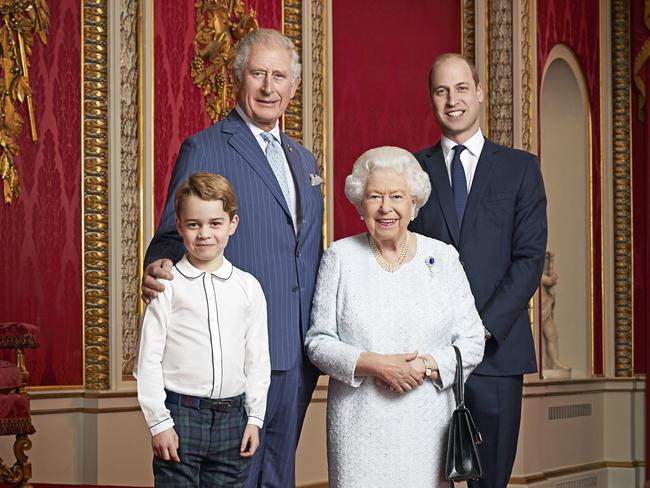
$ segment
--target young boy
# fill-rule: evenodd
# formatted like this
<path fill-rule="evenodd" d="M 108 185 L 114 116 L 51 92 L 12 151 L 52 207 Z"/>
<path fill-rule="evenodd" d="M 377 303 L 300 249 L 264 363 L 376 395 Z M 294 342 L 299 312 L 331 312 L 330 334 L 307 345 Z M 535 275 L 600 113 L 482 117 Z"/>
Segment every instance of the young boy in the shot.
<path fill-rule="evenodd" d="M 177 228 L 188 253 L 171 269 L 175 279 L 165 282 L 165 290 L 149 304 L 144 316 L 136 371 L 138 399 L 151 434 L 154 454 L 153 468 L 156 486 L 216 486 L 241 487 L 246 479 L 250 466 L 250 459 L 259 445 L 259 430 L 263 425 L 270 374 L 265 296 L 258 281 L 251 275 L 233 266 L 224 256 L 224 250 L 238 223 L 236 195 L 228 181 L 222 176 L 209 173 L 194 173 L 175 193 Z"/>

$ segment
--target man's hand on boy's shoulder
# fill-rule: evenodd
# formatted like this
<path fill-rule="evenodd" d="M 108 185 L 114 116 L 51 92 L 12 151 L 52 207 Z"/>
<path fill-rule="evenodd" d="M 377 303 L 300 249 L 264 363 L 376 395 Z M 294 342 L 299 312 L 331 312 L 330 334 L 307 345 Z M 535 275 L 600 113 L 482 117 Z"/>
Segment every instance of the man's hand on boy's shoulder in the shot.
<path fill-rule="evenodd" d="M 152 437 L 152 447 L 156 456 L 161 459 L 167 461 L 171 460 L 176 462 L 180 462 L 180 459 L 178 455 L 179 439 L 173 427 L 170 428 L 159 433 Z"/>
<path fill-rule="evenodd" d="M 255 425 L 251 424 L 247 424 L 242 439 L 240 453 L 241 457 L 252 457 L 256 451 L 259 446 L 259 427 Z"/>
<path fill-rule="evenodd" d="M 157 297 L 158 293 L 164 291 L 164 286 L 156 278 L 160 278 L 168 280 L 172 280 L 173 278 L 171 271 L 173 264 L 172 260 L 164 258 L 152 262 L 145 268 L 142 281 L 142 300 L 147 304 L 153 299 Z"/>

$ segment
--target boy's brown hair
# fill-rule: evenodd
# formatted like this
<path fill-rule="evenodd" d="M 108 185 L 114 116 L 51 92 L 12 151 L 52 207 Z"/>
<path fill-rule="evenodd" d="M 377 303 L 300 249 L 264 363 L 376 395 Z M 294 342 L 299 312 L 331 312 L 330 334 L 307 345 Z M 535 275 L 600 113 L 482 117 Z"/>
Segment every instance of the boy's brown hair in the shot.
<path fill-rule="evenodd" d="M 231 220 L 236 214 L 238 209 L 236 193 L 227 179 L 219 174 L 204 172 L 197 172 L 192 175 L 178 187 L 175 193 L 174 200 L 176 215 L 179 219 L 183 203 L 191 196 L 195 196 L 206 201 L 211 201 L 222 200 L 224 211 L 228 213 Z"/>

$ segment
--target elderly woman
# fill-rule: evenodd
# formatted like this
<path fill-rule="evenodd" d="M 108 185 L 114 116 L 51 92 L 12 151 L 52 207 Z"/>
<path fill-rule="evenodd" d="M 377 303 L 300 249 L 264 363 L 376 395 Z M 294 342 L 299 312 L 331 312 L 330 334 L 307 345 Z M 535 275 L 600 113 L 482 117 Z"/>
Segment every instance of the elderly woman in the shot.
<path fill-rule="evenodd" d="M 452 344 L 460 348 L 466 375 L 482 360 L 484 345 L 484 329 L 456 251 L 452 246 L 408 231 L 408 225 L 428 198 L 431 188 L 428 177 L 408 151 L 395 147 L 380 147 L 366 152 L 355 162 L 352 173 L 346 180 L 345 193 L 366 224 L 368 232 L 334 242 L 322 257 L 306 346 L 311 361 L 330 376 L 327 414 L 329 477 L 330 487 L 349 488 L 372 487 L 428 488 L 445 484 L 443 471 L 448 423 L 455 404 L 451 387 L 454 380 L 456 361 Z"/>

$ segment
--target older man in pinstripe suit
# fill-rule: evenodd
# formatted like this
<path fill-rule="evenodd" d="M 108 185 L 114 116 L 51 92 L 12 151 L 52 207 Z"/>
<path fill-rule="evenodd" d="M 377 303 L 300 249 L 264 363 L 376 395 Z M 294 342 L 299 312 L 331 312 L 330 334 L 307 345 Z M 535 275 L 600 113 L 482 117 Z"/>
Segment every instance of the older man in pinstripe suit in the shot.
<path fill-rule="evenodd" d="M 250 32 L 241 43 L 233 67 L 238 89 L 238 106 L 222 121 L 188 138 L 182 145 L 172 176 L 164 212 L 158 229 L 146 253 L 142 295 L 146 301 L 155 297 L 162 286 L 155 278 L 171 279 L 170 267 L 185 254 L 183 245 L 175 229 L 173 194 L 179 184 L 196 171 L 207 171 L 222 174 L 231 182 L 238 196 L 240 224 L 226 251 L 226 257 L 236 266 L 253 274 L 261 282 L 268 304 L 268 324 L 272 374 L 260 447 L 255 455 L 247 487 L 271 487 L 286 488 L 295 486 L 295 452 L 303 420 L 317 377 L 317 372 L 304 357 L 303 346 L 321 250 L 323 204 L 317 165 L 314 156 L 305 148 L 280 131 L 278 121 L 299 86 L 301 68 L 292 42 L 276 30 L 260 29 Z"/>

